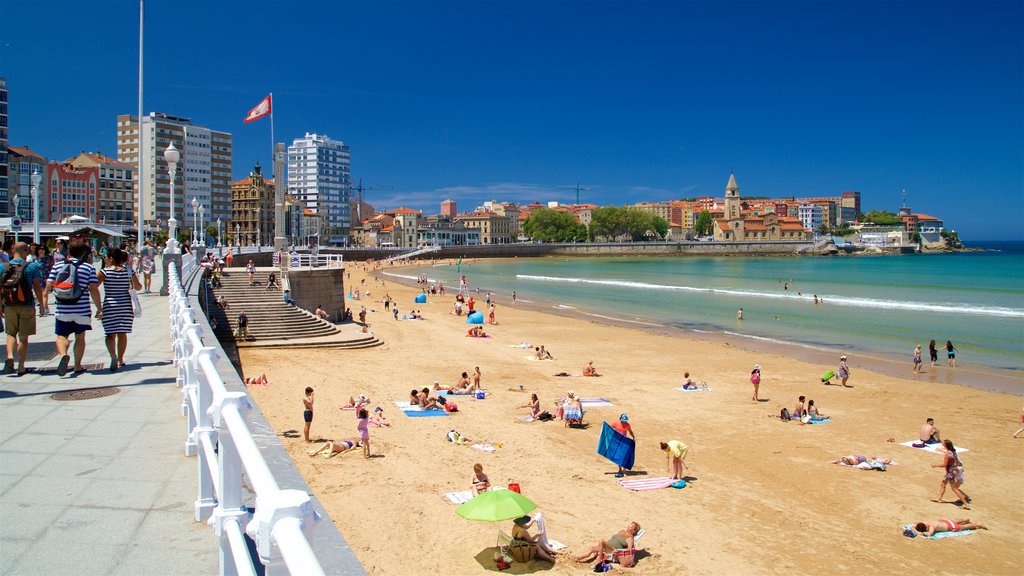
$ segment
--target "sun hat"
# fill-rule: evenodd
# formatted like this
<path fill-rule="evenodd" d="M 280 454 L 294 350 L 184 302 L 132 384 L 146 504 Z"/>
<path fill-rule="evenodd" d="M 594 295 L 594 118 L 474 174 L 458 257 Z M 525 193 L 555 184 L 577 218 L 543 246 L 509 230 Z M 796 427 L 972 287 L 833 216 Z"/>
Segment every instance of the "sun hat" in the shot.
<path fill-rule="evenodd" d="M 841 360 L 846 360 L 847 358 L 847 356 L 846 355 L 842 355 L 841 358 Z"/>
<path fill-rule="evenodd" d="M 531 518 L 528 514 L 523 516 L 515 519 L 514 523 L 520 526 L 523 526 L 530 522 Z"/>
<path fill-rule="evenodd" d="M 374 410 L 375 414 L 377 412 L 382 412 L 382 408 L 378 406 Z"/>
<path fill-rule="evenodd" d="M 628 416 L 626 413 L 622 413 L 620 416 L 620 421 L 624 422 L 628 422 Z"/>
<path fill-rule="evenodd" d="M 758 369 L 759 370 L 761 368 L 760 365 L 761 364 L 755 364 L 754 369 Z"/>

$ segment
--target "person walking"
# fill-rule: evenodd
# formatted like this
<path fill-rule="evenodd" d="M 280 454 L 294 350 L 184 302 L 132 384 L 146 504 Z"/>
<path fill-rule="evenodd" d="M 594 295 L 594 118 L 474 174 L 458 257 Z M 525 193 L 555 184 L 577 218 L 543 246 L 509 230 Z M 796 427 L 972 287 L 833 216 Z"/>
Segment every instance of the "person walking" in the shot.
<path fill-rule="evenodd" d="M 957 367 L 956 354 L 959 350 L 954 346 L 950 340 L 947 340 L 945 347 L 947 352 L 948 362 L 949 367 Z"/>
<path fill-rule="evenodd" d="M 70 358 L 68 354 L 71 334 L 76 335 L 73 347 L 74 359 L 73 372 L 80 373 L 85 371 L 82 362 L 86 346 L 85 332 L 91 329 L 91 310 L 90 301 L 96 308 L 95 318 L 102 319 L 102 307 L 97 276 L 95 268 L 84 260 L 88 252 L 88 247 L 83 241 L 76 241 L 71 243 L 68 249 L 68 257 L 62 266 L 54 268 L 47 280 L 44 298 L 53 293 L 56 299 L 55 331 L 57 352 L 61 357 L 57 367 L 57 375 L 62 376 L 67 374 Z"/>
<path fill-rule="evenodd" d="M 838 369 L 838 375 L 841 380 L 841 383 L 844 387 L 848 387 L 847 382 L 850 372 L 847 362 L 847 356 L 842 354 L 840 361 Z"/>
<path fill-rule="evenodd" d="M 942 503 L 947 484 L 959 498 L 961 507 L 965 510 L 970 509 L 971 498 L 966 493 L 962 491 L 961 487 L 964 481 L 964 468 L 962 463 L 951 440 L 945 439 L 942 443 L 946 450 L 943 463 L 930 465 L 933 467 L 945 468 L 945 474 L 940 486 L 940 491 L 938 496 L 933 502 Z"/>
<path fill-rule="evenodd" d="M 936 366 L 938 359 L 938 354 L 936 346 L 936 342 L 933 338 L 929 344 L 929 351 L 931 364 L 932 368 Z"/>
<path fill-rule="evenodd" d="M 913 355 L 913 359 L 914 367 L 913 369 L 914 373 L 921 373 L 922 362 L 922 358 L 921 345 L 917 344 L 914 351 Z"/>
<path fill-rule="evenodd" d="M 107 251 L 104 268 L 97 273 L 99 283 L 103 285 L 104 292 L 102 324 L 104 328 L 106 348 L 110 356 L 110 371 L 115 372 L 124 365 L 124 354 L 126 350 L 128 334 L 132 332 L 134 316 L 131 298 L 129 292 L 130 288 L 141 289 L 142 285 L 131 268 L 127 267 L 128 254 L 119 248 L 113 248 Z"/>
<path fill-rule="evenodd" d="M 752 383 L 754 392 L 752 398 L 755 401 L 759 401 L 758 393 L 759 387 L 761 380 L 761 369 L 759 364 L 755 364 L 750 376 L 750 382 Z"/>
<path fill-rule="evenodd" d="M 43 278 L 39 262 L 26 263 L 30 250 L 26 243 L 18 242 L 13 247 L 14 257 L 10 262 L 0 264 L 0 306 L 5 320 L 7 357 L 4 364 L 3 373 L 7 375 L 14 373 L 14 360 L 17 355 L 17 376 L 23 376 L 26 372 L 25 364 L 27 357 L 29 337 L 36 334 L 36 322 L 35 307 L 38 302 L 40 317 L 44 312 L 45 308 L 42 290 Z"/>

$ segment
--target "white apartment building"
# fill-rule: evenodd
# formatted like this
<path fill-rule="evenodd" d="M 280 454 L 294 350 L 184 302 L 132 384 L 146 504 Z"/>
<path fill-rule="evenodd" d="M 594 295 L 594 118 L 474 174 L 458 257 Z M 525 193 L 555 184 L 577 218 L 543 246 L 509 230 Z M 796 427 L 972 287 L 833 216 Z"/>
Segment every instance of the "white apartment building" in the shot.
<path fill-rule="evenodd" d="M 820 205 L 808 203 L 799 204 L 798 211 L 798 217 L 805 229 L 815 233 L 823 222 L 823 211 Z"/>
<path fill-rule="evenodd" d="M 219 219 L 230 221 L 232 212 L 231 178 L 232 174 L 232 137 L 230 133 L 221 132 L 193 124 L 190 119 L 158 113 L 151 113 L 142 119 L 142 149 L 146 150 L 143 180 L 140 190 L 143 212 L 148 223 L 155 224 L 158 219 L 161 226 L 166 226 L 170 208 L 169 170 L 163 154 L 172 141 L 180 153 L 175 184 L 175 217 L 179 222 L 179 229 L 192 229 L 193 213 L 191 202 L 194 197 L 205 209 L 204 226 Z M 118 160 L 138 166 L 139 134 L 137 118 L 132 115 L 118 115 L 117 120 Z"/>
<path fill-rule="evenodd" d="M 313 133 L 306 133 L 304 137 L 295 139 L 288 148 L 287 189 L 289 194 L 303 201 L 308 208 L 322 217 L 326 236 L 320 240 L 325 244 L 340 245 L 348 242 L 351 223 L 350 206 L 352 195 L 352 187 L 350 171 L 350 149 L 343 142 Z"/>

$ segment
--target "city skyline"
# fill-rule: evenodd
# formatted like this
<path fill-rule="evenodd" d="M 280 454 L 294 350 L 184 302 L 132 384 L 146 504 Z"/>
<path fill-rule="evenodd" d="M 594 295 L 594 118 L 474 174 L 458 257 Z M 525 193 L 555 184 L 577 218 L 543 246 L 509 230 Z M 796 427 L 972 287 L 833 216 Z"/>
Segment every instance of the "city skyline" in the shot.
<path fill-rule="evenodd" d="M 241 124 L 246 112 L 273 91 L 276 141 L 288 143 L 311 131 L 351 145 L 353 183 L 394 190 L 368 192 L 366 200 L 380 208 L 412 207 L 434 213 L 447 197 L 466 209 L 488 201 L 574 201 L 576 181 L 588 188 L 580 200 L 601 205 L 722 195 L 731 170 L 743 181 L 743 195 L 776 197 L 836 195 L 849 189 L 862 192 L 864 209 L 898 210 L 903 188 L 914 211 L 939 217 L 968 240 L 1024 238 L 1019 216 L 1024 213 L 1024 47 L 1017 29 L 1023 10 L 1017 2 L 947 3 L 681 3 L 275 2 L 176 3 L 147 1 L 145 111 L 177 115 L 234 136 L 233 180 L 245 178 L 255 162 L 272 166 L 269 121 Z M 0 71 L 10 89 L 10 146 L 25 146 L 58 161 L 86 150 L 116 156 L 115 116 L 136 113 L 138 2 L 48 2 L 54 11 L 73 11 L 75 17 L 53 21 L 44 34 L 21 25 L 40 5 L 11 4 L 0 27 Z M 981 198 L 977 210 L 963 210 L 962 204 Z M 993 212 L 1019 217 L 992 219 Z"/>

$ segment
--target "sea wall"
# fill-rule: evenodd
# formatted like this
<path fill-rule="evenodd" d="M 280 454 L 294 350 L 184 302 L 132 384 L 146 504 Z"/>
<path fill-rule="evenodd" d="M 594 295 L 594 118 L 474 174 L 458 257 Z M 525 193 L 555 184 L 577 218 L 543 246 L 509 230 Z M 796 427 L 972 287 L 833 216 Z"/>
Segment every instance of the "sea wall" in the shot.
<path fill-rule="evenodd" d="M 344 270 L 339 268 L 329 269 L 303 269 L 289 269 L 288 274 L 288 286 L 290 290 L 290 294 L 300 308 L 313 310 L 322 305 L 329 315 L 332 322 L 340 322 L 345 305 L 344 276 Z"/>

